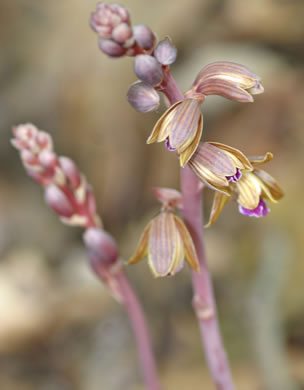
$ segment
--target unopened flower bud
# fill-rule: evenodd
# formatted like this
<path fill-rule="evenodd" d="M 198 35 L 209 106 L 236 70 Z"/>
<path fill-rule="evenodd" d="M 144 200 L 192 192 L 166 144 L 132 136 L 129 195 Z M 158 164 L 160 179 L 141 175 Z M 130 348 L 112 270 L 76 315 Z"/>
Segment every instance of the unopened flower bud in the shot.
<path fill-rule="evenodd" d="M 133 108 L 140 112 L 148 112 L 155 111 L 159 105 L 160 99 L 158 94 L 152 86 L 146 83 L 142 82 L 137 82 L 130 86 L 127 95 L 127 101 L 131 104 Z"/>
<path fill-rule="evenodd" d="M 70 217 L 74 214 L 74 210 L 72 205 L 70 201 L 67 197 L 58 187 L 54 185 L 51 185 L 46 188 L 45 195 L 45 200 L 48 205 L 61 217 L 69 218 Z"/>
<path fill-rule="evenodd" d="M 99 39 L 98 43 L 99 45 L 100 50 L 105 54 L 111 57 L 120 57 L 124 55 L 125 55 L 127 49 L 118 44 L 117 42 L 110 40 Z"/>
<path fill-rule="evenodd" d="M 81 182 L 81 176 L 79 171 L 75 163 L 70 158 L 66 157 L 60 157 L 59 160 L 61 168 L 71 185 L 74 189 L 78 188 Z"/>
<path fill-rule="evenodd" d="M 90 228 L 86 230 L 83 236 L 84 241 L 90 255 L 95 259 L 104 263 L 112 263 L 116 261 L 119 255 L 116 243 L 112 236 L 108 233 L 101 229 L 97 228 Z"/>
<path fill-rule="evenodd" d="M 37 163 L 37 158 L 35 154 L 30 151 L 26 149 L 25 149 L 21 151 L 21 158 L 24 163 L 24 164 L 29 165 L 36 165 Z"/>
<path fill-rule="evenodd" d="M 148 50 L 152 48 L 155 40 L 155 36 L 151 30 L 148 26 L 143 24 L 138 24 L 140 25 L 135 25 L 133 28 L 133 34 L 134 38 L 140 47 L 141 47 L 146 50 Z"/>
<path fill-rule="evenodd" d="M 177 50 L 175 46 L 173 45 L 169 39 L 165 39 L 165 40 L 160 41 L 157 45 L 154 51 L 154 55 L 157 60 L 163 65 L 169 65 L 175 62 L 177 55 Z"/>
<path fill-rule="evenodd" d="M 132 31 L 131 27 L 127 24 L 126 23 L 122 23 L 115 27 L 112 32 L 112 39 L 116 41 L 118 43 L 125 46 L 125 45 L 132 37 Z M 133 43 L 133 42 L 134 41 L 130 42 Z"/>
<path fill-rule="evenodd" d="M 39 161 L 40 163 L 44 168 L 51 169 L 55 167 L 57 162 L 57 157 L 55 153 L 49 150 L 45 149 L 40 153 L 39 154 Z"/>
<path fill-rule="evenodd" d="M 112 32 L 115 27 L 122 23 L 130 24 L 130 18 L 129 13 L 127 9 L 121 5 L 116 3 L 109 5 L 102 2 L 99 2 L 96 7 L 96 11 L 91 14 L 91 18 L 90 23 L 93 30 L 98 33 L 99 36 L 104 39 L 110 39 L 112 36 Z"/>
<path fill-rule="evenodd" d="M 153 57 L 149 55 L 139 55 L 135 57 L 134 64 L 134 70 L 138 78 L 143 81 L 151 85 L 156 85 L 160 83 L 163 77 L 163 74 L 161 66 L 157 60 Z"/>
<path fill-rule="evenodd" d="M 38 145 L 39 145 L 41 149 L 46 149 L 51 150 L 53 147 L 52 140 L 49 134 L 44 131 L 39 131 L 36 137 L 36 141 Z"/>

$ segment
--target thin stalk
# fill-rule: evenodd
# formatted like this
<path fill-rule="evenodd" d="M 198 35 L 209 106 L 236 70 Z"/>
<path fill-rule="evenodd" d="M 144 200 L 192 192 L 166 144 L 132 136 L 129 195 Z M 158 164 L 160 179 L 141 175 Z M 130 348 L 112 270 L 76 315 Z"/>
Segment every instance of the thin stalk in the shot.
<path fill-rule="evenodd" d="M 200 273 L 192 272 L 192 281 L 194 293 L 193 306 L 199 322 L 200 332 L 207 362 L 212 376 L 218 390 L 235 390 L 224 346 L 223 345 L 218 323 L 216 307 L 213 290 L 211 277 L 206 262 L 204 245 L 203 224 L 202 201 L 202 184 L 187 165 L 185 168 L 181 168 L 181 188 L 183 196 L 183 218 L 191 234 L 198 256 L 200 264 Z M 165 79 L 160 89 L 168 98 L 171 104 L 184 99 L 184 97 L 176 82 L 173 78 L 170 72 L 166 72 Z"/>

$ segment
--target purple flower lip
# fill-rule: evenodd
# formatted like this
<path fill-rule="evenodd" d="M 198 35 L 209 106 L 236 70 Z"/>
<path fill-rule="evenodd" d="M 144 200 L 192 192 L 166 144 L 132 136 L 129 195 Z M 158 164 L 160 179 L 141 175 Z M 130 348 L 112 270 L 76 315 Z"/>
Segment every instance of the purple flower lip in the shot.
<path fill-rule="evenodd" d="M 235 183 L 242 177 L 242 173 L 240 169 L 238 167 L 237 170 L 235 174 L 235 175 L 230 176 L 226 176 L 226 177 L 228 181 L 228 182 L 232 182 Z"/>
<path fill-rule="evenodd" d="M 174 151 L 177 150 L 170 145 L 169 137 L 167 137 L 165 141 L 165 145 L 168 150 L 170 151 Z"/>
<path fill-rule="evenodd" d="M 246 215 L 252 217 L 260 218 L 261 217 L 265 217 L 268 213 L 270 211 L 267 206 L 263 198 L 261 196 L 258 206 L 254 209 L 249 209 L 242 207 L 244 206 L 239 205 L 239 212 L 244 215 Z"/>

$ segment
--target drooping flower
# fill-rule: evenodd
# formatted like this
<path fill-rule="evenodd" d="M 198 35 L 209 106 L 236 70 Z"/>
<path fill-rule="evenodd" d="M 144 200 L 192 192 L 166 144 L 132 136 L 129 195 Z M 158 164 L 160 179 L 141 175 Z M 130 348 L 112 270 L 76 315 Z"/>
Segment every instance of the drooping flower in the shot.
<path fill-rule="evenodd" d="M 169 150 L 176 150 L 179 156 L 181 166 L 184 166 L 189 160 L 195 151 L 199 143 L 203 129 L 203 117 L 199 105 L 200 103 L 194 99 L 185 99 L 174 104 L 163 114 L 154 127 L 152 132 L 147 141 L 148 144 L 155 142 L 160 142 L 165 141 L 166 145 Z"/>
<path fill-rule="evenodd" d="M 129 259 L 129 264 L 135 264 L 147 256 L 150 268 L 155 277 L 161 277 L 173 275 L 181 269 L 185 259 L 194 270 L 199 272 L 199 265 L 197 256 L 193 242 L 190 234 L 182 220 L 171 212 L 167 211 L 162 211 L 159 215 L 152 219 L 145 229 L 141 237 L 134 255 Z"/>
<path fill-rule="evenodd" d="M 239 210 L 241 214 L 259 218 L 267 215 L 270 210 L 269 210 L 264 199 L 269 200 L 275 203 L 283 197 L 284 193 L 274 178 L 264 170 L 257 168 L 259 165 L 270 161 L 274 156 L 270 153 L 266 153 L 266 156 L 248 158 L 254 168 L 253 171 L 242 171 L 242 177 L 236 182 L 230 182 L 228 191 L 225 195 L 223 192 L 217 192 L 215 193 L 208 224 L 206 226 L 212 225 L 216 220 L 220 214 L 224 206 L 233 195 L 235 196 L 239 205 Z"/>
<path fill-rule="evenodd" d="M 135 264 L 147 256 L 149 265 L 155 277 L 172 276 L 181 269 L 184 263 L 184 258 L 195 271 L 199 272 L 199 264 L 196 252 L 190 233 L 182 220 L 173 213 L 174 209 L 182 207 L 182 194 L 176 190 L 168 188 L 154 188 L 153 193 L 162 205 L 160 214 L 153 218 L 146 227 L 141 237 L 134 255 L 129 259 L 129 264 Z"/>
<path fill-rule="evenodd" d="M 250 162 L 244 154 L 239 150 L 223 144 L 215 142 L 205 142 L 200 144 L 188 163 L 189 166 L 200 179 L 204 183 L 213 189 L 224 193 L 229 196 L 230 194 L 230 183 L 235 183 L 240 180 L 244 171 L 252 171 L 253 168 Z"/>

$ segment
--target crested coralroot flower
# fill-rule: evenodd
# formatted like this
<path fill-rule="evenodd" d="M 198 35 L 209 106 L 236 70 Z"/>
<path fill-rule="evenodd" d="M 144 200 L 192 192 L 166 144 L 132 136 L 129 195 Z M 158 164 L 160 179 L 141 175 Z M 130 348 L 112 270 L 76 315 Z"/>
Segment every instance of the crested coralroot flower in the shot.
<path fill-rule="evenodd" d="M 216 220 L 227 202 L 231 197 L 231 195 L 235 195 L 239 206 L 239 211 L 241 214 L 259 218 L 267 215 L 270 210 L 267 207 L 265 200 L 269 200 L 275 203 L 283 197 L 284 193 L 274 178 L 269 174 L 263 170 L 256 168 L 258 166 L 271 160 L 273 157 L 272 153 L 268 153 L 264 156 L 248 158 L 254 169 L 251 171 L 242 171 L 242 177 L 236 182 L 230 182 L 229 187 L 229 194 L 227 195 L 221 192 L 216 192 L 214 198 L 209 220 L 207 226 L 212 225 Z"/>
<path fill-rule="evenodd" d="M 186 99 L 177 102 L 166 111 L 157 122 L 153 129 L 151 134 L 147 140 L 148 144 L 155 142 L 160 142 L 165 141 L 167 148 L 171 151 L 176 150 L 179 156 L 181 166 L 184 166 L 189 160 L 195 151 L 199 143 L 203 129 L 203 117 L 199 107 L 200 103 L 194 99 Z"/>
<path fill-rule="evenodd" d="M 200 144 L 188 163 L 189 166 L 198 177 L 206 184 L 213 189 L 224 193 L 230 196 L 230 183 L 234 183 L 239 181 L 244 171 L 252 171 L 253 168 L 250 162 L 244 154 L 239 150 L 223 144 L 215 142 L 205 142 Z"/>
<path fill-rule="evenodd" d="M 253 102 L 253 98 L 252 95 L 264 93 L 263 87 L 260 82 L 260 77 L 244 66 L 235 63 L 223 61 L 224 62 L 215 62 L 206 66 L 200 71 L 195 80 L 191 89 L 185 95 L 190 97 L 194 94 L 201 94 L 205 96 L 210 95 L 218 95 L 240 102 Z"/>
<path fill-rule="evenodd" d="M 190 234 L 184 223 L 180 218 L 173 214 L 172 210 L 181 203 L 181 194 L 177 191 L 169 189 L 154 189 L 154 193 L 163 206 L 160 214 L 153 218 L 146 227 L 141 237 L 134 255 L 129 259 L 129 264 L 135 264 L 147 256 L 149 265 L 155 277 L 172 276 L 182 268 L 185 259 L 194 270 L 199 272 L 199 263 L 195 248 Z"/>

